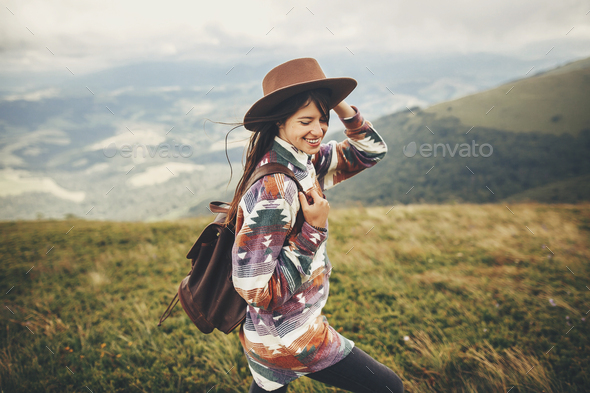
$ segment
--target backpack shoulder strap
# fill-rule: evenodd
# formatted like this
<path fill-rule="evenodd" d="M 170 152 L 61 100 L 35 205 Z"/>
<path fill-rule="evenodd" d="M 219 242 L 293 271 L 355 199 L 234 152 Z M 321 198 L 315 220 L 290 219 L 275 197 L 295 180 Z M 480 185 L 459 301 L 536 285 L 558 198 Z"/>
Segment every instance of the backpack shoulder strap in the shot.
<path fill-rule="evenodd" d="M 274 162 L 276 163 L 269 163 L 256 168 L 250 177 L 248 182 L 245 188 L 247 190 L 258 180 L 264 176 L 270 174 L 278 173 L 282 173 L 288 176 L 293 179 L 296 183 L 299 191 L 304 192 L 303 188 L 299 181 L 296 177 L 292 170 L 286 166 L 282 164 Z M 290 230 L 287 235 L 286 242 L 291 232 L 299 230 L 302 226 L 305 221 L 305 218 L 303 214 L 303 210 L 300 208 L 298 211 L 295 224 Z"/>
<path fill-rule="evenodd" d="M 255 169 L 250 177 L 248 182 L 245 188 L 247 190 L 257 181 L 262 177 L 269 174 L 282 173 L 292 178 L 296 183 L 299 190 L 303 192 L 303 188 L 300 183 L 291 169 L 284 165 L 279 163 L 275 162 L 263 165 Z"/>
<path fill-rule="evenodd" d="M 296 183 L 299 191 L 303 191 L 303 188 L 298 180 L 292 170 L 285 166 L 279 163 L 269 163 L 255 169 L 249 179 L 244 189 L 247 190 L 257 181 L 262 177 L 270 174 L 279 173 L 283 173 L 288 176 L 292 178 Z M 209 210 L 214 213 L 224 213 L 229 209 L 221 205 L 229 205 L 229 202 L 217 201 L 210 202 Z"/>

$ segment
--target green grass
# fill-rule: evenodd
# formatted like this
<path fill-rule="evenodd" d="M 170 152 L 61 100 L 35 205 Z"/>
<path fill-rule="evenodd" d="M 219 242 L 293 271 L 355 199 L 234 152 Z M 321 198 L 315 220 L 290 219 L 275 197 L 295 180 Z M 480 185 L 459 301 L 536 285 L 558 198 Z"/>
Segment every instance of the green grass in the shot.
<path fill-rule="evenodd" d="M 498 391 L 525 392 L 582 392 L 590 385 L 589 346 L 587 323 L 590 295 L 588 280 L 590 249 L 590 204 L 574 205 L 509 204 L 513 214 L 503 205 L 415 205 L 331 210 L 328 252 L 334 268 L 331 280 L 330 297 L 324 311 L 331 325 L 376 359 L 393 369 L 403 379 L 407 392 L 471 392 Z M 184 256 L 212 216 L 172 222 L 122 223 L 75 220 L 1 222 L 0 227 L 2 318 L 0 322 L 0 387 L 3 392 L 83 392 L 89 388 L 94 392 L 246 392 L 252 379 L 236 333 L 202 335 L 178 306 L 160 328 L 156 323 L 191 265 Z M 342 391 L 303 377 L 291 383 L 289 392 L 335 392 Z"/>

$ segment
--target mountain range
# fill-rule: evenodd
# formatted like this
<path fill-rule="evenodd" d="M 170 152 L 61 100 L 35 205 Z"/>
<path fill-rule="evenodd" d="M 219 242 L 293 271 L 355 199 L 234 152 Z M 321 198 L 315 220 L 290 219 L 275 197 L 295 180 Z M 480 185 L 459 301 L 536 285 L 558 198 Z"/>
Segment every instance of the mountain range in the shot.
<path fill-rule="evenodd" d="M 149 221 L 209 214 L 208 203 L 213 200 L 230 201 L 242 171 L 242 159 L 249 132 L 240 127 L 227 135 L 230 124 L 216 124 L 211 121 L 236 122 L 260 94 L 260 78 L 271 65 L 252 67 L 239 64 L 233 74 L 212 65 L 167 65 L 156 63 L 117 68 L 57 83 L 48 82 L 33 91 L 2 91 L 0 98 L 0 220 L 74 216 L 96 219 Z M 481 203 L 524 200 L 548 202 L 574 202 L 589 199 L 590 153 L 590 57 L 485 89 L 491 83 L 486 75 L 483 79 L 413 78 L 387 85 L 370 74 L 386 73 L 384 66 L 358 78 L 359 86 L 346 102 L 357 105 L 384 138 L 390 151 L 381 163 L 326 192 L 334 208 L 352 204 L 387 205 L 399 203 Z M 344 140 L 343 127 L 330 131 L 324 140 Z"/>

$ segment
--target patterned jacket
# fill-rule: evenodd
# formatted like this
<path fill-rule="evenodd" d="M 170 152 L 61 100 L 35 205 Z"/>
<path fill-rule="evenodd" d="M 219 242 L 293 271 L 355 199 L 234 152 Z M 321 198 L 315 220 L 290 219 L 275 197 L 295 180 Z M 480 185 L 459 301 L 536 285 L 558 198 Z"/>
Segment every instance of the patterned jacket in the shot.
<path fill-rule="evenodd" d="M 258 386 L 268 391 L 275 390 L 301 376 L 321 370 L 336 363 L 348 355 L 354 346 L 354 342 L 344 337 L 329 325 L 327 318 L 321 313 L 329 294 L 329 279 L 332 268 L 325 246 L 329 231 L 321 232 L 305 221 L 300 232 L 289 234 L 289 245 L 283 246 L 288 231 L 295 223 L 300 204 L 297 185 L 291 178 L 282 174 L 273 174 L 262 177 L 246 191 L 239 203 L 236 222 L 236 237 L 232 252 L 232 278 L 235 289 L 248 302 L 246 319 L 240 327 L 239 335 L 252 375 Z M 387 153 L 387 146 L 370 122 L 364 119 L 357 107 L 351 106 L 357 114 L 350 118 L 340 118 L 345 127 L 346 139 L 339 143 L 333 140 L 321 145 L 319 152 L 311 156 L 276 135 L 271 150 L 258 162 L 257 167 L 274 161 L 287 166 L 294 172 L 309 199 L 311 189 L 315 188 L 319 194 L 380 161 Z"/>

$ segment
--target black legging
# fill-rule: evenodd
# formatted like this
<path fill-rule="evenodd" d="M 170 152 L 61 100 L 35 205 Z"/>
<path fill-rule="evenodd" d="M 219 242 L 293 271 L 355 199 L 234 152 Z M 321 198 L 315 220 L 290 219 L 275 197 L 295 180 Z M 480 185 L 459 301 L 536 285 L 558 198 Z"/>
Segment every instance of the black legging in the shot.
<path fill-rule="evenodd" d="M 382 393 L 404 393 L 403 383 L 400 378 L 391 369 L 374 359 L 361 349 L 355 346 L 352 351 L 343 359 L 331 366 L 314 373 L 306 374 L 305 376 L 318 381 L 338 388 L 357 393 L 368 393 L 373 392 Z M 267 391 L 259 387 L 253 380 L 248 393 L 263 393 Z M 271 391 L 277 393 L 286 393 L 288 384 L 278 389 Z"/>

